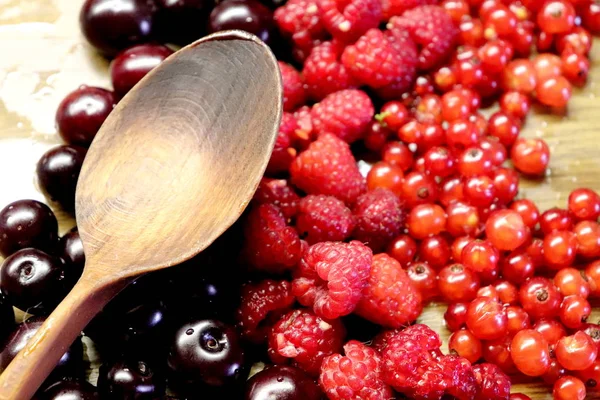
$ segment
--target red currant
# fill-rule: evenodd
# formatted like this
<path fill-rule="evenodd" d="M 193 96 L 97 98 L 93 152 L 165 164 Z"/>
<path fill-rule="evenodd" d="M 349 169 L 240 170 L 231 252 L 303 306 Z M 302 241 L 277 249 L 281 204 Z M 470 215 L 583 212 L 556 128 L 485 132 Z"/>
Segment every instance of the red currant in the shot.
<path fill-rule="evenodd" d="M 535 267 L 529 256 L 527 254 L 520 251 L 516 251 L 511 253 L 503 259 L 502 263 L 501 272 L 503 277 L 515 285 L 520 285 L 535 274 Z"/>
<path fill-rule="evenodd" d="M 477 291 L 479 290 L 480 284 L 479 278 L 475 272 L 470 269 L 465 267 L 461 264 L 452 264 L 445 267 L 439 272 L 438 279 L 438 287 L 441 294 L 447 302 L 462 302 L 469 301 L 475 298 Z"/>
<path fill-rule="evenodd" d="M 585 258 L 590 259 L 600 257 L 600 226 L 597 222 L 591 221 L 582 221 L 577 223 L 573 231 L 576 236 L 577 242 L 577 250 L 578 254 Z"/>
<path fill-rule="evenodd" d="M 404 176 L 402 169 L 400 167 L 381 161 L 373 165 L 366 177 L 368 190 L 373 190 L 377 188 L 383 188 L 388 189 L 399 196 L 402 194 L 402 184 Z"/>
<path fill-rule="evenodd" d="M 392 130 L 395 131 L 399 130 L 403 125 L 409 121 L 409 113 L 407 109 L 402 102 L 398 101 L 391 101 L 384 104 L 381 109 L 379 114 L 376 117 L 377 120 Z"/>
<path fill-rule="evenodd" d="M 589 220 L 596 221 L 600 215 L 600 196 L 593 190 L 586 188 L 580 188 L 571 192 L 568 199 L 568 209 L 574 217 L 580 220 Z"/>
<path fill-rule="evenodd" d="M 553 347 L 563 337 L 567 335 L 566 330 L 564 326 L 559 322 L 553 319 L 540 318 L 534 325 L 533 329 L 542 334 L 546 341 L 548 342 L 549 346 Z"/>
<path fill-rule="evenodd" d="M 517 59 L 510 62 L 504 70 L 503 75 L 503 87 L 507 90 L 513 90 L 528 94 L 533 92 L 536 88 L 537 79 L 536 78 L 535 70 L 531 61 L 527 59 Z"/>
<path fill-rule="evenodd" d="M 549 162 L 550 155 L 550 151 L 544 140 L 536 138 L 518 138 L 515 142 L 511 150 L 511 157 L 513 164 L 517 170 L 525 174 L 535 176 L 543 175 L 545 172 Z"/>
<path fill-rule="evenodd" d="M 403 142 L 393 141 L 395 142 L 390 142 L 385 145 L 382 151 L 382 160 L 392 165 L 395 165 L 399 167 L 404 171 L 406 171 L 412 167 L 414 161 L 413 154 L 408 147 Z"/>
<path fill-rule="evenodd" d="M 437 276 L 435 270 L 426 263 L 418 262 L 410 265 L 407 269 L 407 275 L 415 287 L 420 293 L 423 300 L 428 300 L 432 298 L 437 297 L 439 293 L 438 288 Z"/>
<path fill-rule="evenodd" d="M 547 342 L 541 334 L 535 330 L 531 329 L 526 329 L 517 333 L 512 340 L 510 349 L 512 360 L 519 371 L 524 374 L 530 376 L 540 376 L 547 372 L 550 366 L 550 356 Z"/>
<path fill-rule="evenodd" d="M 574 268 L 561 268 L 556 274 L 553 281 L 560 293 L 564 296 L 570 296 L 575 295 L 586 299 L 589 295 L 591 290 L 587 278 L 583 272 Z"/>
<path fill-rule="evenodd" d="M 596 34 L 600 33 L 600 4 L 594 1 L 590 1 L 585 4 L 580 11 L 581 13 L 583 26 L 592 33 Z"/>
<path fill-rule="evenodd" d="M 482 138 L 479 143 L 479 147 L 490 155 L 492 162 L 495 166 L 499 166 L 503 164 L 507 157 L 507 151 L 505 146 L 500 143 L 499 139 L 493 136 L 487 136 L 489 137 Z"/>
<path fill-rule="evenodd" d="M 447 207 L 455 202 L 459 202 L 464 201 L 464 186 L 462 180 L 458 177 L 448 177 L 440 182 L 441 191 L 439 197 L 439 202 L 443 205 Z"/>
<path fill-rule="evenodd" d="M 443 208 L 436 204 L 421 204 L 414 207 L 410 212 L 408 216 L 407 223 L 409 234 L 414 238 L 419 239 L 423 239 L 429 236 L 436 235 L 443 231 L 445 229 L 446 221 L 446 215 Z"/>
<path fill-rule="evenodd" d="M 586 299 L 576 295 L 572 295 L 564 298 L 561 304 L 559 315 L 561 321 L 568 329 L 578 329 L 582 327 L 587 320 L 591 312 L 591 307 L 589 303 Z"/>
<path fill-rule="evenodd" d="M 572 265 L 575 259 L 577 252 L 577 237 L 573 232 L 567 231 L 559 231 L 548 234 L 544 239 L 544 258 L 548 267 L 554 269 L 558 269 Z"/>
<path fill-rule="evenodd" d="M 509 147 L 514 143 L 518 136 L 520 131 L 520 126 L 516 119 L 514 118 L 508 113 L 501 111 L 493 114 L 488 121 L 488 131 L 491 136 L 497 137 L 504 146 Z"/>
<path fill-rule="evenodd" d="M 573 85 L 581 87 L 585 85 L 590 69 L 590 61 L 585 55 L 574 53 L 565 52 L 562 56 L 563 64 L 562 72 L 564 77 L 568 79 Z"/>
<path fill-rule="evenodd" d="M 438 194 L 437 186 L 434 180 L 425 174 L 417 172 L 412 172 L 405 176 L 402 187 L 402 197 L 405 202 L 407 207 L 412 208 L 421 204 L 432 203 L 436 201 Z"/>
<path fill-rule="evenodd" d="M 476 239 L 465 246 L 462 252 L 461 261 L 465 266 L 479 272 L 495 269 L 499 261 L 499 252 L 492 244 L 486 241 Z"/>
<path fill-rule="evenodd" d="M 572 90 L 570 82 L 562 76 L 550 78 L 540 81 L 536 88 L 536 95 L 539 102 L 547 106 L 559 108 L 562 108 L 566 106 L 571 96 Z"/>
<path fill-rule="evenodd" d="M 449 337 L 448 348 L 451 354 L 455 354 L 465 358 L 470 362 L 473 363 L 477 362 L 482 356 L 482 345 L 480 340 L 472 333 L 468 330 L 462 329 L 455 332 Z"/>
<path fill-rule="evenodd" d="M 600 260 L 596 260 L 588 265 L 585 270 L 585 274 L 587 278 L 590 285 L 591 293 L 595 296 L 600 296 Z"/>
<path fill-rule="evenodd" d="M 449 305 L 448 305 L 447 309 L 444 314 L 444 318 L 447 329 L 453 332 L 457 331 L 466 326 L 466 316 L 469 303 L 454 303 Z"/>
<path fill-rule="evenodd" d="M 567 211 L 562 209 L 556 208 L 551 208 L 543 213 L 540 217 L 540 228 L 545 235 L 555 231 L 562 231 L 571 230 L 573 227 L 573 221 L 571 217 Z"/>
<path fill-rule="evenodd" d="M 493 180 L 489 176 L 483 175 L 475 175 L 467 178 L 464 185 L 464 192 L 466 200 L 472 205 L 478 207 L 489 207 L 495 199 L 496 192 Z"/>
<path fill-rule="evenodd" d="M 496 292 L 497 292 L 499 300 L 502 304 L 507 305 L 513 305 L 517 304 L 519 300 L 519 296 L 517 287 L 511 283 L 505 280 L 500 280 L 495 283 Z"/>
<path fill-rule="evenodd" d="M 450 122 L 446 131 L 446 140 L 449 147 L 458 151 L 468 148 L 477 144 L 480 135 L 477 127 L 474 123 L 467 121 L 459 120 Z"/>
<path fill-rule="evenodd" d="M 501 97 L 499 102 L 501 111 L 514 117 L 520 120 L 524 119 L 528 113 L 530 109 L 531 104 L 530 97 L 524 94 L 517 91 L 506 91 Z"/>
<path fill-rule="evenodd" d="M 537 22 L 539 26 L 544 32 L 552 34 L 563 33 L 568 32 L 573 27 L 576 14 L 575 9 L 571 3 L 563 0 L 547 0 L 537 14 Z"/>
<path fill-rule="evenodd" d="M 591 366 L 584 370 L 575 372 L 578 378 L 582 380 L 585 384 L 586 388 L 590 391 L 597 391 L 600 384 L 600 360 L 596 360 Z"/>
<path fill-rule="evenodd" d="M 446 265 L 450 258 L 451 254 L 450 247 L 446 239 L 440 235 L 435 235 L 424 239 L 419 246 L 418 256 L 419 260 L 427 263 L 435 269 L 439 269 Z"/>
<path fill-rule="evenodd" d="M 384 126 L 378 121 L 372 121 L 367 129 L 363 140 L 366 148 L 374 152 L 378 152 L 382 150 L 386 143 L 388 138 L 392 135 L 392 131 Z"/>
<path fill-rule="evenodd" d="M 446 229 L 452 236 L 457 237 L 467 235 L 474 235 L 479 231 L 480 225 L 478 212 L 476 208 L 472 206 L 459 201 L 451 203 L 446 209 L 447 217 Z"/>
<path fill-rule="evenodd" d="M 477 175 L 486 175 L 490 173 L 494 166 L 489 154 L 478 147 L 469 147 L 462 152 L 458 157 L 457 166 L 458 171 L 462 176 L 469 177 Z"/>
<path fill-rule="evenodd" d="M 557 316 L 559 311 L 560 306 L 562 299 L 561 295 L 554 285 L 549 279 L 541 277 L 533 277 L 524 283 L 521 287 L 519 293 L 520 302 L 523 308 L 533 319 L 550 318 Z"/>
<path fill-rule="evenodd" d="M 522 218 L 526 226 L 530 228 L 530 229 L 534 229 L 537 224 L 539 220 L 540 214 L 538 209 L 534 202 L 528 199 L 515 200 L 511 205 L 510 209 L 518 213 Z"/>
<path fill-rule="evenodd" d="M 483 357 L 487 362 L 495 364 L 507 374 L 513 374 L 518 372 L 512 359 L 510 350 L 511 346 L 512 338 L 507 335 L 500 339 L 492 341 L 486 341 L 482 343 Z"/>
<path fill-rule="evenodd" d="M 506 308 L 507 322 L 507 331 L 510 336 L 514 335 L 518 332 L 522 330 L 531 328 L 531 323 L 529 315 L 520 307 L 516 306 L 510 306 Z"/>
<path fill-rule="evenodd" d="M 491 214 L 486 222 L 486 234 L 489 241 L 498 249 L 511 251 L 521 246 L 527 239 L 529 235 L 528 230 L 520 215 L 512 210 L 500 210 Z"/>
<path fill-rule="evenodd" d="M 513 56 L 513 49 L 510 43 L 503 40 L 491 40 L 484 44 L 478 51 L 478 55 L 486 72 L 493 73 L 501 73 Z"/>
<path fill-rule="evenodd" d="M 585 400 L 586 396 L 586 388 L 583 382 L 579 379 L 575 377 L 571 376 L 564 376 L 556 381 L 553 387 L 553 396 L 554 400 Z"/>
<path fill-rule="evenodd" d="M 387 248 L 387 252 L 390 256 L 394 258 L 404 267 L 414 260 L 417 252 L 417 245 L 414 239 L 407 235 L 401 235 L 396 238 L 389 244 Z"/>
<path fill-rule="evenodd" d="M 441 99 L 438 95 L 434 94 L 428 94 L 421 98 L 414 111 L 414 114 L 417 121 L 423 124 L 439 124 L 443 122 L 442 115 L 442 103 Z"/>
<path fill-rule="evenodd" d="M 494 184 L 496 188 L 496 196 L 502 204 L 507 204 L 511 202 L 518 193 L 519 175 L 512 169 L 500 167 L 495 170 L 493 176 L 494 180 Z"/>
<path fill-rule="evenodd" d="M 538 81 L 542 81 L 550 78 L 559 77 L 562 73 L 562 61 L 560 57 L 554 54 L 550 53 L 542 53 L 535 56 L 532 60 L 536 75 Z"/>
<path fill-rule="evenodd" d="M 557 360 L 563 367 L 569 370 L 576 371 L 584 370 L 592 365 L 596 359 L 598 353 L 598 349 L 595 342 L 587 334 L 582 331 L 578 331 L 572 335 L 561 338 L 556 345 L 555 352 Z"/>
<path fill-rule="evenodd" d="M 471 302 L 468 308 L 466 323 L 468 328 L 478 339 L 485 340 L 494 340 L 499 339 L 505 336 L 507 332 L 507 326 L 508 322 L 506 312 L 503 306 L 494 299 L 483 297 L 478 297 Z"/>
<path fill-rule="evenodd" d="M 431 175 L 437 177 L 445 177 L 454 173 L 456 160 L 454 155 L 445 147 L 433 147 L 428 150 L 423 157 L 424 157 L 425 167 L 426 172 Z"/>

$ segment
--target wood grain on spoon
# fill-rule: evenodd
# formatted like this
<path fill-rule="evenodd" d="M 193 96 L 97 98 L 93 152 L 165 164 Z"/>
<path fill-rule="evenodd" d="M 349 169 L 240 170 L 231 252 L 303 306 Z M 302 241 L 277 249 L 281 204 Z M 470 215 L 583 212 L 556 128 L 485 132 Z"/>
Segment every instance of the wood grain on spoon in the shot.
<path fill-rule="evenodd" d="M 76 217 L 86 256 L 86 267 L 79 282 L 0 377 L 0 400 L 30 399 L 72 342 L 94 315 L 135 277 L 141 274 L 180 263 L 202 251 L 230 226 L 244 210 L 256 188 L 268 161 L 279 127 L 282 91 L 277 63 L 269 49 L 254 36 L 237 30 L 208 36 L 176 53 L 145 77 L 118 105 L 105 122 L 89 150 L 79 178 L 76 199 Z"/>

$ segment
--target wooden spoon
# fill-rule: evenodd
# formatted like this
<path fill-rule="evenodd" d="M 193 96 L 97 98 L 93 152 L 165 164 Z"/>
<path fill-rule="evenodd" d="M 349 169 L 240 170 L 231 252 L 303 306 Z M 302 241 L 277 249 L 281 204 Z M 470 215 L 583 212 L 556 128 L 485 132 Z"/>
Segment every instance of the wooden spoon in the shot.
<path fill-rule="evenodd" d="M 0 400 L 29 400 L 70 345 L 95 314 L 133 279 L 141 274 L 181 263 L 205 249 L 238 218 L 250 200 L 266 167 L 278 130 L 282 109 L 282 90 L 277 62 L 267 46 L 254 36 L 240 31 L 227 31 L 208 36 L 178 51 L 150 73 L 117 105 L 98 133 L 87 154 L 78 182 L 76 198 L 76 217 L 86 256 L 85 272 L 70 293 L 48 318 L 36 334 L 0 376 Z"/>

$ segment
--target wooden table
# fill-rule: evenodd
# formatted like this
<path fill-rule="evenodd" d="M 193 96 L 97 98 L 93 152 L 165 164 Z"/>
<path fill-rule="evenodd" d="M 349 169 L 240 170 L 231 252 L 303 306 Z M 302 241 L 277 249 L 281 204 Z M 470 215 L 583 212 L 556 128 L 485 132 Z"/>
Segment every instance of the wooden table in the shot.
<path fill-rule="evenodd" d="M 0 0 L 0 184 L 0 208 L 17 199 L 30 198 L 46 201 L 35 184 L 35 163 L 45 151 L 61 142 L 55 128 L 54 115 L 58 104 L 66 94 L 82 84 L 109 87 L 108 63 L 85 44 L 78 27 L 78 11 L 83 0 Z M 584 89 L 575 91 L 567 114 L 562 117 L 541 112 L 531 116 L 522 135 L 545 138 L 551 149 L 550 167 L 546 177 L 539 181 L 522 181 L 520 196 L 534 199 L 542 210 L 555 206 L 565 207 L 568 194 L 573 188 L 585 186 L 600 191 L 600 98 L 600 83 L 589 82 Z M 433 327 L 447 340 L 448 332 L 443 325 L 444 304 L 431 304 L 418 320 Z M 513 391 L 522 391 L 535 399 L 551 399 L 548 389 L 539 384 L 516 384 Z M 63 212 L 57 211 L 62 233 L 74 226 L 74 220 Z M 593 62 L 590 77 L 600 82 L 600 63 Z M 593 49 L 592 60 L 600 58 L 600 48 Z M 591 321 L 599 320 L 600 308 L 596 308 Z"/>

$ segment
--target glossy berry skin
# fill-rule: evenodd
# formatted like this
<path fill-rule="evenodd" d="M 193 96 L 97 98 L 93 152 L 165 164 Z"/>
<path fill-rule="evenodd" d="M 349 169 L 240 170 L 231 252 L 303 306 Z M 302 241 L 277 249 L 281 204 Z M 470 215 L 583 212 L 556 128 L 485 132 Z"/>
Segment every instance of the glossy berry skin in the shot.
<path fill-rule="evenodd" d="M 558 34 L 570 31 L 573 26 L 576 15 L 575 9 L 571 3 L 563 0 L 547 0 L 538 13 L 537 18 L 537 22 L 540 28 L 545 32 L 551 34 Z"/>
<path fill-rule="evenodd" d="M 505 310 L 507 317 L 507 329 L 509 336 L 512 336 L 518 332 L 524 329 L 529 329 L 531 326 L 529 315 L 520 307 L 514 306 L 507 306 Z"/>
<path fill-rule="evenodd" d="M 438 279 L 438 288 L 443 298 L 449 302 L 464 302 L 469 301 L 475 298 L 480 286 L 479 278 L 475 272 L 467 268 L 461 264 L 453 264 L 445 267 L 439 272 Z"/>
<path fill-rule="evenodd" d="M 390 190 L 399 196 L 401 195 L 402 183 L 404 176 L 402 169 L 400 167 L 384 162 L 378 162 L 373 165 L 367 176 L 367 186 L 369 190 L 373 190 L 377 188 L 384 188 Z"/>
<path fill-rule="evenodd" d="M 231 29 L 237 29 L 246 31 L 255 35 L 268 44 L 272 38 L 274 28 L 272 11 L 255 0 L 228 0 L 218 4 L 213 10 L 210 15 L 208 33 Z"/>
<path fill-rule="evenodd" d="M 470 331 L 478 338 L 482 340 L 496 340 L 506 335 L 507 329 L 507 316 L 503 306 L 494 299 L 486 297 L 478 297 L 470 303 L 467 312 L 466 324 Z"/>
<path fill-rule="evenodd" d="M 85 263 L 85 255 L 83 249 L 83 245 L 78 230 L 72 230 L 64 235 L 60 240 L 58 254 L 62 259 L 65 264 L 66 275 L 67 281 L 74 283 L 81 276 Z"/>
<path fill-rule="evenodd" d="M 291 366 L 276 365 L 267 368 L 251 377 L 246 384 L 246 388 L 244 400 L 321 400 L 323 397 L 322 391 L 312 378 L 299 369 Z"/>
<path fill-rule="evenodd" d="M 557 76 L 559 77 L 549 78 L 539 82 L 536 88 L 537 99 L 544 105 L 552 107 L 561 108 L 566 106 L 571 96 L 572 91 L 572 87 L 568 80 L 562 76 Z"/>
<path fill-rule="evenodd" d="M 561 268 L 556 274 L 553 280 L 554 284 L 563 296 L 567 296 L 576 295 L 585 299 L 590 295 L 590 285 L 587 278 L 583 272 L 574 268 Z"/>
<path fill-rule="evenodd" d="M 150 40 L 153 34 L 155 7 L 153 1 L 143 0 L 86 0 L 80 12 L 80 27 L 85 37 L 89 43 L 106 56 L 113 56 L 120 51 L 135 44 Z"/>
<path fill-rule="evenodd" d="M 568 203 L 568 209 L 575 218 L 579 220 L 590 220 L 595 221 L 600 215 L 600 196 L 593 190 L 586 188 L 580 188 L 575 190 L 574 190 L 569 194 Z"/>
<path fill-rule="evenodd" d="M 45 311 L 51 310 L 66 293 L 67 289 L 65 283 L 65 267 L 63 262 L 58 258 L 33 248 L 27 248 L 18 251 L 7 258 L 0 269 L 0 288 L 14 306 L 22 310 L 35 314 Z"/>
<path fill-rule="evenodd" d="M 556 381 L 553 387 L 553 396 L 554 400 L 585 400 L 587 391 L 584 383 L 579 379 L 575 377 L 571 376 L 564 376 Z"/>
<path fill-rule="evenodd" d="M 419 260 L 429 264 L 433 269 L 439 270 L 447 264 L 451 256 L 451 251 L 447 239 L 441 235 L 434 235 L 425 239 L 420 243 L 418 255 Z"/>
<path fill-rule="evenodd" d="M 0 355 L 0 373 L 5 370 L 10 363 L 25 346 L 36 333 L 43 323 L 44 319 L 40 317 L 33 317 L 19 324 L 12 332 L 4 343 Z M 70 377 L 78 377 L 82 375 L 84 371 L 83 362 L 83 346 L 80 338 L 78 337 L 60 359 L 56 366 L 48 379 Z"/>
<path fill-rule="evenodd" d="M 515 201 L 510 205 L 510 209 L 517 212 L 522 218 L 527 227 L 531 229 L 534 229 L 539 221 L 540 215 L 538 208 L 534 202 L 528 199 L 521 199 Z"/>
<path fill-rule="evenodd" d="M 435 204 L 421 204 L 412 209 L 408 216 L 407 223 L 408 231 L 413 238 L 419 239 L 423 239 L 430 236 L 438 234 L 444 230 L 446 223 L 446 214 L 443 208 Z"/>
<path fill-rule="evenodd" d="M 130 48 L 122 52 L 111 62 L 110 69 L 111 79 L 115 93 L 118 97 L 122 97 L 132 88 L 149 72 L 174 52 L 168 48 L 162 45 L 142 44 Z"/>
<path fill-rule="evenodd" d="M 503 277 L 507 280 L 516 285 L 520 285 L 525 281 L 533 276 L 535 272 L 535 267 L 530 257 L 526 254 L 517 250 L 509 254 L 503 259 L 501 271 Z"/>
<path fill-rule="evenodd" d="M 495 269 L 498 264 L 500 257 L 498 250 L 489 242 L 480 240 L 475 240 L 465 246 L 462 252 L 461 262 L 467 267 L 473 269 L 474 271 L 481 272 Z"/>
<path fill-rule="evenodd" d="M 548 234 L 544 239 L 543 250 L 544 258 L 548 267 L 552 269 L 558 269 L 572 265 L 576 257 L 578 244 L 577 237 L 573 232 L 565 231 L 559 231 Z"/>
<path fill-rule="evenodd" d="M 102 365 L 99 370 L 98 381 L 98 388 L 101 398 L 115 398 L 126 400 L 152 400 L 158 398 L 164 395 L 165 387 L 165 379 L 159 372 L 154 370 L 145 361 L 138 361 L 121 360 L 114 362 L 109 362 Z"/>
<path fill-rule="evenodd" d="M 54 250 L 58 236 L 58 223 L 51 209 L 46 205 L 35 200 L 18 200 L 8 205 L 0 211 L 0 255 L 6 257 L 23 248 L 32 247 L 43 250 L 50 251 Z"/>
<path fill-rule="evenodd" d="M 449 351 L 467 359 L 469 362 L 474 363 L 482 357 L 482 345 L 479 339 L 468 330 L 466 329 L 462 329 L 454 332 L 449 338 L 448 347 Z"/>
<path fill-rule="evenodd" d="M 77 89 L 66 96 L 59 105 L 55 116 L 58 132 L 66 143 L 84 146 L 89 146 L 100 127 L 115 106 L 116 102 L 113 92 L 101 88 L 86 86 L 82 86 Z"/>
<path fill-rule="evenodd" d="M 51 385 L 40 394 L 40 400 L 98 400 L 99 396 L 95 387 L 85 380 L 81 379 L 75 380 L 61 380 Z"/>
<path fill-rule="evenodd" d="M 404 267 L 414 260 L 417 252 L 417 244 L 414 239 L 407 235 L 400 235 L 393 240 L 388 246 L 386 251 L 388 255 L 394 258 Z"/>
<path fill-rule="evenodd" d="M 220 322 L 213 320 L 201 320 L 189 322 L 183 325 L 176 332 L 169 354 L 168 361 L 169 369 L 179 377 L 186 381 L 199 382 L 212 386 L 221 386 L 233 383 L 239 378 L 241 378 L 244 365 L 244 355 L 236 333 L 234 329 Z"/>
<path fill-rule="evenodd" d="M 502 369 L 502 371 L 508 374 L 513 374 L 518 372 L 518 371 L 511 357 L 510 349 L 512 338 L 506 335 L 504 338 L 493 341 L 485 341 L 482 343 L 483 355 L 484 361 L 495 364 Z"/>
<path fill-rule="evenodd" d="M 525 282 L 520 289 L 519 296 L 522 307 L 533 319 L 548 318 L 554 317 L 558 314 L 562 297 L 554 285 L 549 279 L 541 277 L 534 277 Z"/>
<path fill-rule="evenodd" d="M 511 149 L 511 158 L 516 169 L 524 174 L 534 176 L 539 176 L 544 174 L 548 165 L 550 158 L 550 151 L 547 144 L 542 139 L 532 138 L 518 138 Z"/>
<path fill-rule="evenodd" d="M 413 263 L 406 269 L 407 275 L 416 289 L 419 291 L 423 300 L 427 300 L 436 297 L 439 293 L 438 288 L 437 275 L 435 270 L 428 264 L 424 262 L 416 262 L 418 263 Z"/>
<path fill-rule="evenodd" d="M 65 211 L 73 211 L 75 203 L 75 191 L 78 178 L 87 151 L 84 147 L 69 145 L 61 145 L 47 151 L 40 159 L 37 164 L 36 172 L 40 187 L 51 200 L 57 202 Z"/>
<path fill-rule="evenodd" d="M 528 234 L 528 230 L 521 216 L 516 212 L 509 210 L 500 210 L 491 214 L 486 222 L 486 234 L 489 241 L 498 249 L 511 251 L 521 246 L 527 240 Z"/>
<path fill-rule="evenodd" d="M 552 208 L 542 213 L 540 217 L 540 228 L 545 236 L 554 231 L 567 231 L 572 229 L 573 225 L 573 220 L 569 212 L 563 209 L 556 208 Z"/>
<path fill-rule="evenodd" d="M 550 356 L 548 348 L 548 344 L 542 335 L 538 332 L 532 329 L 526 329 L 517 333 L 512 340 L 511 345 L 511 358 L 521 373 L 530 376 L 541 376 L 549 369 L 550 363 Z"/>
<path fill-rule="evenodd" d="M 559 315 L 561 321 L 568 329 L 578 329 L 582 327 L 592 312 L 590 304 L 587 300 L 576 295 L 572 295 L 564 298 L 561 304 Z"/>
<path fill-rule="evenodd" d="M 563 337 L 556 343 L 555 354 L 558 361 L 563 367 L 569 370 L 576 371 L 584 370 L 592 365 L 595 360 L 598 353 L 598 347 L 591 337 L 581 330 L 572 335 Z"/>
<path fill-rule="evenodd" d="M 534 324 L 533 329 L 542 334 L 550 346 L 554 346 L 559 340 L 567 334 L 565 327 L 562 323 L 554 319 L 541 318 Z"/>
<path fill-rule="evenodd" d="M 205 34 L 208 20 L 208 16 L 215 3 L 211 0 L 154 0 L 158 8 L 156 15 L 156 23 L 161 42 L 185 45 L 200 38 Z"/>

